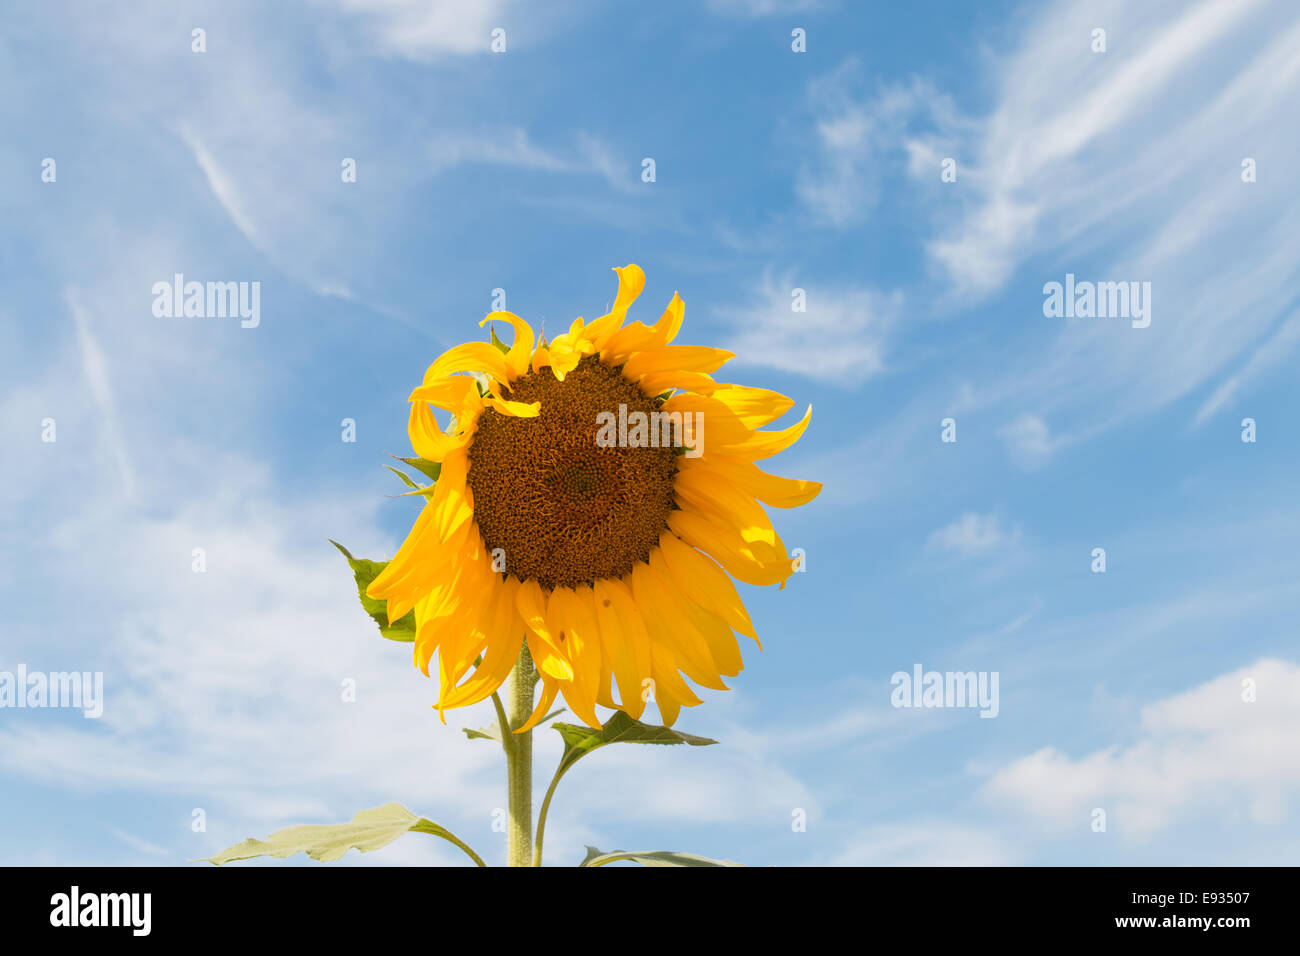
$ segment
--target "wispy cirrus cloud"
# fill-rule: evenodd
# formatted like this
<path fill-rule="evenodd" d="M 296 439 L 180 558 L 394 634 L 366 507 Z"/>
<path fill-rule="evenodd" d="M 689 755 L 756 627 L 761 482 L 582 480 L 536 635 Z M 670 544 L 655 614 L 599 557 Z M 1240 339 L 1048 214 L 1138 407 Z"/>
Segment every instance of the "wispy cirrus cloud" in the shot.
<path fill-rule="evenodd" d="M 823 377 L 844 386 L 858 384 L 885 371 L 887 342 L 902 305 L 901 293 L 882 293 L 870 288 L 797 280 L 792 272 L 777 280 L 769 270 L 760 280 L 753 302 L 716 311 L 733 329 L 727 346 L 738 354 L 737 363 L 773 368 L 814 377 Z"/>
<path fill-rule="evenodd" d="M 334 7 L 359 27 L 366 42 L 379 54 L 421 61 L 426 61 L 445 56 L 462 56 L 490 52 L 491 31 L 499 27 L 505 29 L 514 25 L 527 5 L 517 0 L 315 0 L 319 4 Z"/>

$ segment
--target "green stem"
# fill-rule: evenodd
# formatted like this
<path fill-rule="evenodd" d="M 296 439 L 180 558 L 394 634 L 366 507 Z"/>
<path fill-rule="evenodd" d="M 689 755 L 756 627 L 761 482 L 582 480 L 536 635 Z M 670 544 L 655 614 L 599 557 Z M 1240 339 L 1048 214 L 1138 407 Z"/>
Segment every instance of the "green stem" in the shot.
<path fill-rule="evenodd" d="M 455 845 L 468 855 L 479 868 L 488 866 L 477 853 L 468 845 L 449 831 L 442 827 L 430 828 L 418 824 L 412 829 L 418 832 L 424 832 L 441 838 Z"/>
<path fill-rule="evenodd" d="M 526 644 L 522 648 L 511 678 L 509 723 L 501 728 L 507 762 L 508 806 L 507 835 L 507 865 L 523 867 L 532 864 L 532 730 L 516 735 L 511 729 L 524 725 L 533 710 L 533 694 L 536 678 L 531 657 Z"/>
<path fill-rule="evenodd" d="M 545 794 L 539 814 L 532 859 L 532 866 L 541 867 L 545 827 L 550 804 L 559 782 L 569 767 L 562 764 L 554 776 Z"/>

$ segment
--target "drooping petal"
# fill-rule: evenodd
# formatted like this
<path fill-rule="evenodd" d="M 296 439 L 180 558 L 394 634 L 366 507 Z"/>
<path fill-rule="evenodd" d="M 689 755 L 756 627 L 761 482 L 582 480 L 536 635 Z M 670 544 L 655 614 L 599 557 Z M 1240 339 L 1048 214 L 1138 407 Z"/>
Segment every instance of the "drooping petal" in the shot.
<path fill-rule="evenodd" d="M 647 627 L 653 642 L 652 646 L 661 645 L 671 650 L 678 666 L 690 679 L 703 686 L 719 690 L 729 689 L 721 680 L 704 640 L 690 623 L 676 596 L 655 570 L 645 563 L 638 563 L 633 570 L 634 592 L 638 604 L 644 608 Z"/>
<path fill-rule="evenodd" d="M 665 558 L 673 582 L 698 604 L 718 615 L 729 627 L 758 641 L 757 635 L 749 615 L 735 587 L 727 573 L 704 554 L 684 542 L 671 532 L 665 532 L 660 541 L 660 548 Z"/>
<path fill-rule="evenodd" d="M 507 577 L 497 585 L 490 614 L 484 630 L 487 640 L 487 650 L 482 661 L 471 678 L 440 698 L 439 708 L 444 709 L 472 705 L 490 696 L 507 678 L 520 652 L 524 637 L 524 628 L 516 610 L 515 598 L 519 583 L 516 579 Z"/>
<path fill-rule="evenodd" d="M 489 342 L 471 342 L 456 346 L 446 352 L 431 364 L 425 373 L 423 384 L 428 385 L 454 372 L 476 371 L 485 373 L 500 381 L 507 382 L 511 380 L 512 372 L 505 355 Z"/>
<path fill-rule="evenodd" d="M 520 734 L 530 730 L 547 715 L 555 699 L 560 687 L 560 682 L 544 673 L 541 675 L 542 691 L 536 707 L 525 723 L 518 728 L 514 729 L 513 733 Z"/>
<path fill-rule="evenodd" d="M 595 606 L 604 654 L 610 662 L 619 691 L 621 708 L 635 719 L 639 719 L 645 707 L 643 682 L 650 679 L 650 655 L 649 640 L 643 621 L 630 592 L 620 580 L 602 579 L 596 581 L 594 587 Z"/>
<path fill-rule="evenodd" d="M 530 579 L 521 584 L 516 594 L 516 604 L 517 610 L 528 632 L 529 647 L 538 670 L 558 680 L 569 681 L 573 679 L 574 673 L 567 649 L 562 647 L 557 635 L 548 619 L 546 597 L 537 581 Z"/>
<path fill-rule="evenodd" d="M 573 589 L 565 587 L 557 587 L 552 590 L 547 606 L 547 619 L 557 631 L 565 646 L 573 669 L 573 680 L 561 683 L 560 690 L 571 710 L 588 725 L 598 729 L 600 722 L 594 710 L 596 690 L 601 664 L 599 637 L 595 627 L 594 612 L 585 606 Z"/>
<path fill-rule="evenodd" d="M 445 434 L 439 429 L 434 415 L 428 404 L 422 401 L 416 401 L 411 404 L 408 426 L 408 431 L 412 447 L 418 456 L 429 461 L 441 462 L 451 453 L 467 446 L 473 434 L 468 430 L 453 435 Z"/>
<path fill-rule="evenodd" d="M 505 361 L 512 374 L 511 378 L 525 374 L 532 354 L 535 337 L 531 325 L 515 314 L 505 311 L 495 311 L 488 314 L 480 323 L 480 328 L 488 322 L 505 321 L 513 327 L 514 335 L 512 344 L 505 355 Z"/>

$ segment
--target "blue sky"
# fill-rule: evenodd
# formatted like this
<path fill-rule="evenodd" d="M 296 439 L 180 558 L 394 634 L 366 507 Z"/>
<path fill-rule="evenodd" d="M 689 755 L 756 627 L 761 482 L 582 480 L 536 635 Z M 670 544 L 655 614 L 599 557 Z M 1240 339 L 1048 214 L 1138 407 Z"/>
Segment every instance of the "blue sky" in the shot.
<path fill-rule="evenodd" d="M 458 732 L 489 720 L 484 708 L 436 721 L 432 685 L 370 627 L 328 536 L 376 559 L 393 553 L 416 510 L 382 464 L 406 449 L 406 394 L 438 352 L 472 336 L 500 287 L 511 310 L 550 329 L 601 313 L 617 287 L 610 266 L 639 262 L 649 278 L 633 317 L 654 319 L 676 289 L 687 303 L 683 341 L 733 348 L 729 379 L 778 389 L 815 409 L 812 428 L 771 470 L 826 483 L 812 506 L 774 515 L 785 541 L 809 557 L 784 592 L 741 586 L 765 644 L 733 686 L 680 717 L 679 728 L 723 741 L 716 749 L 609 747 L 566 777 L 547 833 L 550 863 L 581 860 L 583 846 L 686 850 L 753 863 L 1277 864 L 1300 858 L 1300 579 L 1296 346 L 1300 338 L 1299 14 L 1287 1 L 857 5 L 833 0 L 718 0 L 647 5 L 448 0 L 315 0 L 303 3 L 27 4 L 7 12 L 0 34 L 0 436 L 3 440 L 0 669 L 103 671 L 105 713 L 0 709 L 0 863 L 180 863 L 292 822 L 332 822 L 393 799 L 454 829 L 496 862 L 505 855 L 491 815 L 503 800 L 499 751 Z M 261 322 L 154 316 L 152 286 L 179 272 L 194 280 L 261 282 Z M 891 674 L 923 669 L 999 673 L 1000 713 L 891 707 Z M 1065 279 L 1151 282 L 1151 320 L 1045 317 L 1043 286 Z M 411 836 L 354 864 L 461 862 L 453 849 Z M 554 765 L 558 736 L 541 733 L 539 767 Z M 942 419 L 956 420 L 957 442 L 941 442 Z M 357 182 L 341 182 L 343 159 L 356 159 Z"/>

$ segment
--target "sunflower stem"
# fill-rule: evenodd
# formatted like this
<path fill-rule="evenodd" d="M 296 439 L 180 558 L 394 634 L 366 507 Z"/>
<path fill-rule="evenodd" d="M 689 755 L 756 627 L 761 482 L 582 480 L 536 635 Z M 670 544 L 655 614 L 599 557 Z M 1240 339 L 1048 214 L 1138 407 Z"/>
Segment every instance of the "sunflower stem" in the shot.
<path fill-rule="evenodd" d="M 512 730 L 526 723 L 533 709 L 534 685 L 536 680 L 528 647 L 524 644 L 511 676 L 509 727 L 503 727 L 503 740 L 511 741 L 506 747 L 508 795 L 507 846 L 507 866 L 526 867 L 533 863 L 532 828 L 532 760 L 533 750 L 532 729 L 515 735 Z"/>

